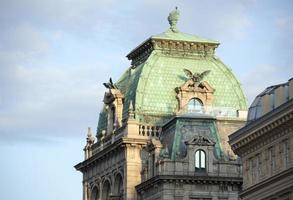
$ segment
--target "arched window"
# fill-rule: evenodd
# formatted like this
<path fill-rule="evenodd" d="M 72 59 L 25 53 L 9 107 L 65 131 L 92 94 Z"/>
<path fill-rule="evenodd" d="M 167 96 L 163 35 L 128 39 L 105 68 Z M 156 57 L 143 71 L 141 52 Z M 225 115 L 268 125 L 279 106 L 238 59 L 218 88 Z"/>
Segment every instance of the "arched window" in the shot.
<path fill-rule="evenodd" d="M 117 174 L 115 178 L 114 187 L 114 195 L 117 199 L 121 199 L 122 196 L 123 198 L 123 179 L 121 175 L 119 174 Z"/>
<path fill-rule="evenodd" d="M 109 181 L 105 181 L 103 185 L 102 194 L 102 199 L 105 200 L 109 200 L 110 190 L 110 185 Z"/>
<path fill-rule="evenodd" d="M 203 113 L 203 106 L 202 102 L 198 99 L 197 98 L 193 98 L 189 100 L 188 105 L 188 112 L 199 113 Z"/>
<path fill-rule="evenodd" d="M 91 193 L 91 198 L 89 199 L 94 200 L 99 200 L 99 191 L 97 187 L 94 187 Z"/>
<path fill-rule="evenodd" d="M 195 171 L 198 172 L 202 172 L 206 171 L 206 154 L 203 150 L 199 149 L 201 150 L 197 150 L 195 153 Z"/>

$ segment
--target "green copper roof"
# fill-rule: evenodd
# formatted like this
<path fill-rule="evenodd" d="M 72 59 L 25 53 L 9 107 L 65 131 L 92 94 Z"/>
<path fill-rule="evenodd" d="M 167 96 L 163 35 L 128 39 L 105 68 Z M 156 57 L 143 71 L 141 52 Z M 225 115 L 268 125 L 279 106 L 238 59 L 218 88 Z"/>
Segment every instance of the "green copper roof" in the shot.
<path fill-rule="evenodd" d="M 207 70 L 212 71 L 204 78 L 215 91 L 214 94 L 213 107 L 218 108 L 223 112 L 227 112 L 227 116 L 234 117 L 237 110 L 247 110 L 247 102 L 240 84 L 231 71 L 221 60 L 214 55 L 214 49 L 220 44 L 213 40 L 206 39 L 184 33 L 178 31 L 176 25 L 178 18 L 177 8 L 174 12 L 169 15 L 168 19 L 171 26 L 169 30 L 161 34 L 153 36 L 148 40 L 132 51 L 127 57 L 132 60 L 132 65 L 115 84 L 120 89 L 124 96 L 123 117 L 127 119 L 127 114 L 130 101 L 132 101 L 134 107 L 136 119 L 141 122 L 161 125 L 175 115 L 177 109 L 178 103 L 176 96 L 175 88 L 181 86 L 188 80 L 184 73 L 183 69 L 188 69 L 193 72 L 201 73 Z M 97 133 L 106 128 L 107 116 L 104 109 L 100 115 Z M 162 41 L 172 42 L 166 45 Z M 195 45 L 191 43 L 200 43 L 200 45 Z"/>
<path fill-rule="evenodd" d="M 180 32 L 174 32 L 170 29 L 168 29 L 168 30 L 160 34 L 152 36 L 151 38 L 154 39 L 172 40 L 177 41 L 185 41 L 199 43 L 205 43 L 216 44 L 220 44 L 217 41 L 204 38 L 194 35 L 186 33 Z"/>
<path fill-rule="evenodd" d="M 246 110 L 247 108 L 246 100 L 239 83 L 232 73 L 218 58 L 212 57 L 197 59 L 179 57 L 162 54 L 162 52 L 154 50 L 150 56 L 144 64 L 139 67 L 143 67 L 137 87 L 135 99 L 135 109 L 138 114 L 170 115 L 174 114 L 178 105 L 176 97 L 175 88 L 182 85 L 187 79 L 184 74 L 183 69 L 186 68 L 194 72 L 202 72 L 206 70 L 211 70 L 211 73 L 204 79 L 215 89 L 213 107 L 230 107 L 236 110 Z"/>
<path fill-rule="evenodd" d="M 237 110 L 247 110 L 247 103 L 240 84 L 231 71 L 220 59 L 214 56 L 198 58 L 194 57 L 181 57 L 174 55 L 167 55 L 163 52 L 159 50 L 153 50 L 148 58 L 136 67 L 130 67 L 117 82 L 116 85 L 125 96 L 123 113 L 126 118 L 130 100 L 132 100 L 137 118 L 140 122 L 162 124 L 175 114 L 178 104 L 176 96 L 175 88 L 180 86 L 185 83 L 187 79 L 183 70 L 185 67 L 193 72 L 202 72 L 206 70 L 211 70 L 210 74 L 206 76 L 204 80 L 208 82 L 215 90 L 214 95 L 213 107 L 218 108 L 230 108 L 235 114 Z M 100 121 L 106 121 L 106 118 L 100 118 Z M 104 124 L 106 123 L 99 122 L 99 124 Z M 101 125 L 98 131 L 102 129 Z"/>

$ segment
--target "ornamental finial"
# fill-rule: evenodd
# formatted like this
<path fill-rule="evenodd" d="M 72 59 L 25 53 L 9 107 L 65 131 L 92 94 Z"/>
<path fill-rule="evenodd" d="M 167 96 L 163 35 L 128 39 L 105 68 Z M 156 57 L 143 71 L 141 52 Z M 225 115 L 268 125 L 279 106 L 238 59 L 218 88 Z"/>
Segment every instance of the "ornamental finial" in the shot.
<path fill-rule="evenodd" d="M 179 18 L 179 14 L 180 14 L 178 10 L 178 8 L 176 5 L 175 10 L 171 11 L 168 17 L 168 21 L 170 25 L 170 28 L 172 32 L 179 32 L 176 26 Z"/>
<path fill-rule="evenodd" d="M 130 100 L 129 108 L 128 113 L 129 119 L 134 119 L 134 109 L 132 100 Z"/>

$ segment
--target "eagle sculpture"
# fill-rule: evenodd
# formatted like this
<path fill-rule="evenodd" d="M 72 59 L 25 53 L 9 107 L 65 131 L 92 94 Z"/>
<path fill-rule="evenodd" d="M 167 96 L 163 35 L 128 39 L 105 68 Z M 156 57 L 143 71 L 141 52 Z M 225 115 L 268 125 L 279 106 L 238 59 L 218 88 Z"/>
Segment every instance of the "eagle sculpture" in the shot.
<path fill-rule="evenodd" d="M 202 74 L 198 73 L 193 73 L 189 70 L 188 69 L 184 69 L 184 71 L 187 77 L 191 79 L 196 83 L 200 83 L 204 77 L 208 75 L 210 72 L 210 70 L 207 70 L 201 73 Z"/>
<path fill-rule="evenodd" d="M 117 88 L 113 83 L 111 77 L 110 78 L 108 83 L 103 83 L 104 86 L 109 89 L 117 89 Z"/>

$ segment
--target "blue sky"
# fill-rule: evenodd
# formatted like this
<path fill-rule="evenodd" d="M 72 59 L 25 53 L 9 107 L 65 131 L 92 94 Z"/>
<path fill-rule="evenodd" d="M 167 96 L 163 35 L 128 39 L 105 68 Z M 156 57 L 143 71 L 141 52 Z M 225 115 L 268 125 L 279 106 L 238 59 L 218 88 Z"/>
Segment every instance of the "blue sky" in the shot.
<path fill-rule="evenodd" d="M 130 63 L 124 56 L 150 36 L 165 31 L 169 26 L 166 18 L 171 10 L 178 5 L 181 15 L 177 26 L 181 31 L 217 40 L 222 43 L 215 52 L 232 70 L 243 86 L 249 102 L 267 86 L 284 82 L 293 76 L 293 3 L 289 0 L 240 0 L 174 1 L 166 0 L 156 1 L 152 0 L 142 1 L 86 0 L 1 0 L 0 5 L 0 153 L 1 158 L 0 173 L 0 187 L 1 199 L 28 199 L 59 200 L 63 199 L 80 200 L 82 195 L 80 173 L 75 171 L 73 166 L 83 159 L 82 149 L 84 145 L 87 127 L 96 128 L 99 111 L 102 105 L 102 98 L 105 90 L 102 85 L 110 76 L 116 81 Z"/>

